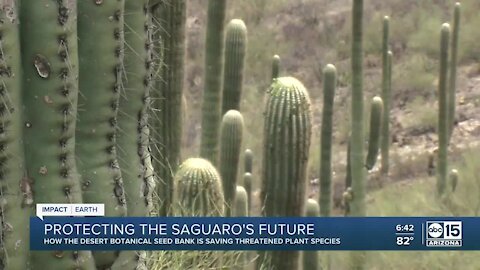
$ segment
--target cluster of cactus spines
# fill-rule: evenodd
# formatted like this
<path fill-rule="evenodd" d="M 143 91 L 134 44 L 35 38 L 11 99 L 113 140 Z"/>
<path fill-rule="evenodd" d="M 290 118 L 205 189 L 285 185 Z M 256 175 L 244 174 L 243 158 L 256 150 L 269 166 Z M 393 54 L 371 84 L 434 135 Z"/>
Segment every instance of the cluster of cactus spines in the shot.
<path fill-rule="evenodd" d="M 223 115 L 229 110 L 239 110 L 240 106 L 242 92 L 244 67 L 247 44 L 247 29 L 244 22 L 239 19 L 233 19 L 227 24 L 226 29 L 225 48 L 224 61 L 225 59 L 224 68 L 222 114 Z"/>
<path fill-rule="evenodd" d="M 223 61 L 224 41 L 224 25 L 226 13 L 226 0 L 208 0 L 207 22 L 206 39 L 205 44 L 206 48 L 205 57 L 205 75 L 202 111 L 202 118 L 201 127 L 202 125 L 201 139 L 200 156 L 211 161 L 215 167 L 218 163 L 218 155 L 219 133 L 221 118 L 221 102 L 222 76 L 224 60 Z"/>
<path fill-rule="evenodd" d="M 243 186 L 245 189 L 247 193 L 248 205 L 249 208 L 248 209 L 250 215 L 252 200 L 252 187 L 253 181 L 252 174 L 247 172 L 246 172 L 243 177 Z"/>
<path fill-rule="evenodd" d="M 331 196 L 332 176 L 332 135 L 333 107 L 336 84 L 336 69 L 334 65 L 328 64 L 323 71 L 324 76 L 323 87 L 324 98 L 323 99 L 323 105 L 321 133 L 321 143 L 320 182 L 320 208 L 322 216 L 330 216 L 332 194 Z"/>
<path fill-rule="evenodd" d="M 87 203 L 105 203 L 106 216 L 126 216 L 126 206 L 121 173 L 117 159 L 116 140 L 118 101 L 122 85 L 122 70 L 124 35 L 123 37 L 123 23 L 124 1 L 109 1 L 99 5 L 92 1 L 79 1 L 78 6 L 78 27 L 79 49 L 79 88 L 77 125 L 75 136 L 77 166 L 81 177 L 83 200 Z M 93 253 L 97 267 L 109 267 L 116 259 L 115 252 L 98 251 Z"/>
<path fill-rule="evenodd" d="M 302 216 L 305 204 L 306 180 L 306 172 L 311 136 L 311 118 L 310 99 L 307 91 L 301 82 L 292 77 L 280 77 L 273 81 L 268 91 L 265 114 L 264 131 L 263 172 L 261 193 L 260 198 L 264 205 L 263 212 L 264 216 Z M 260 268 L 265 263 L 272 269 L 299 269 L 299 252 L 293 251 L 263 252 L 256 268 Z"/>
<path fill-rule="evenodd" d="M 381 173 L 384 175 L 388 175 L 389 167 L 389 158 L 390 136 L 390 112 L 391 92 L 391 88 L 392 54 L 389 50 L 389 30 L 390 18 L 387 16 L 385 16 L 383 22 L 383 32 L 382 55 L 382 94 L 381 96 L 384 103 L 384 114 L 382 124 L 381 149 Z"/>
<path fill-rule="evenodd" d="M 150 121 L 152 122 L 152 152 L 154 168 L 156 173 L 161 180 L 157 188 L 157 193 L 162 201 L 159 210 L 159 215 L 163 216 L 167 215 L 167 210 L 171 202 L 173 180 L 173 176 L 180 162 L 182 130 L 183 123 L 182 110 L 184 107 L 182 103 L 184 81 L 185 59 L 185 32 L 187 0 L 167 0 L 155 5 L 151 9 L 155 29 L 154 40 L 162 41 L 162 46 L 154 46 L 157 57 L 163 54 L 162 63 L 159 63 L 162 67 L 159 74 L 155 74 L 155 84 L 154 89 L 151 94 L 152 98 L 152 116 Z M 161 50 L 164 52 L 157 52 Z"/>
<path fill-rule="evenodd" d="M 77 11 L 76 7 L 77 1 L 72 0 L 54 1 L 48 4 L 43 1 L 31 0 L 24 0 L 20 6 L 20 27 L 22 63 L 23 72 L 22 77 L 24 119 L 23 140 L 25 146 L 26 168 L 28 180 L 34 183 L 33 190 L 35 203 L 53 202 L 58 203 L 82 203 L 80 181 L 75 162 L 75 131 L 77 111 L 78 75 L 77 29 L 76 22 Z M 90 251 L 57 251 L 53 252 L 32 252 L 32 268 L 43 267 L 49 269 L 71 269 L 75 268 L 94 269 L 94 262 Z"/>
<path fill-rule="evenodd" d="M 180 165 L 175 175 L 174 182 L 174 193 L 172 207 L 172 212 L 174 216 L 224 216 L 224 207 L 225 203 L 221 178 L 214 166 L 207 160 L 200 158 L 189 158 Z"/>
<path fill-rule="evenodd" d="M 0 242 L 1 253 L 0 262 L 0 268 L 11 269 L 29 269 L 28 227 L 30 212 L 33 202 L 31 181 L 24 176 L 24 162 L 23 147 L 19 138 L 22 132 L 21 104 L 20 99 L 21 85 L 20 48 L 19 44 L 20 40 L 18 27 L 19 23 L 17 10 L 19 1 L 0 1 L 0 48 L 1 53 L 0 58 L 0 97 L 1 101 L 0 114 L 0 195 L 2 199 L 0 210 L 1 225 L 2 230 Z"/>
<path fill-rule="evenodd" d="M 457 69 L 458 47 L 460 31 L 461 3 L 457 2 L 455 5 L 452 29 L 451 42 L 450 65 L 449 75 L 448 98 L 448 140 L 450 140 L 454 127 L 455 118 L 456 96 L 456 89 Z"/>
<path fill-rule="evenodd" d="M 280 60 L 281 60 L 279 55 L 274 55 L 272 58 L 272 76 L 271 74 L 272 80 L 275 79 L 279 77 L 280 69 Z"/>
<path fill-rule="evenodd" d="M 317 251 L 304 251 L 302 261 L 304 270 L 320 270 L 321 268 L 319 258 L 319 252 Z M 305 216 L 308 217 L 319 217 L 321 214 L 321 206 L 313 199 L 308 199 L 306 203 L 305 212 Z"/>
<path fill-rule="evenodd" d="M 353 0 L 352 17 L 352 56 L 351 60 L 352 70 L 352 89 L 351 130 L 351 158 L 350 156 L 351 165 L 353 197 L 351 204 L 351 214 L 358 216 L 363 216 L 366 214 L 365 199 L 366 187 L 364 167 L 364 121 L 363 112 L 364 108 L 363 83 L 363 0 Z"/>
<path fill-rule="evenodd" d="M 383 112 L 384 106 L 383 101 L 380 97 L 376 96 L 372 99 L 370 114 L 370 127 L 369 134 L 368 149 L 367 156 L 365 161 L 367 170 L 371 170 L 374 167 L 377 160 L 380 143 L 381 133 L 381 128 Z"/>
<path fill-rule="evenodd" d="M 230 216 L 235 197 L 235 190 L 237 185 L 238 171 L 243 135 L 244 122 L 241 113 L 235 110 L 229 110 L 224 116 L 221 124 L 220 147 L 220 163 L 219 170 L 223 183 L 223 187 L 226 205 L 226 216 Z"/>
<path fill-rule="evenodd" d="M 455 192 L 458 184 L 458 171 L 456 169 L 452 169 L 449 176 L 451 188 L 451 192 Z"/>
<path fill-rule="evenodd" d="M 437 170 L 437 191 L 440 196 L 444 194 L 445 190 L 448 171 L 447 150 L 448 152 L 448 133 L 449 129 L 448 122 L 448 88 L 447 84 L 449 53 L 450 31 L 450 26 L 448 23 L 444 23 L 441 28 L 440 49 L 440 65 L 439 74 L 438 95 L 439 99 L 438 122 L 438 152 L 437 163 L 438 161 Z"/>

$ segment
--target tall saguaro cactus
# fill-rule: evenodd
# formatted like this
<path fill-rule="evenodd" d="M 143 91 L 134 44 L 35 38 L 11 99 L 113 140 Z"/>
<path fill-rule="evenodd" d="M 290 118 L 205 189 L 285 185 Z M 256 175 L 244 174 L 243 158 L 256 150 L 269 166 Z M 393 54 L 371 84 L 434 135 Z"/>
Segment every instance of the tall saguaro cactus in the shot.
<path fill-rule="evenodd" d="M 24 122 L 23 137 L 25 148 L 27 178 L 30 183 L 34 182 L 33 191 L 35 203 L 82 203 L 82 198 L 79 177 L 75 163 L 75 132 L 77 109 L 78 79 L 78 62 L 76 18 L 77 14 L 76 0 L 51 1 L 24 0 L 20 6 L 21 49 L 23 73 L 23 97 Z M 75 268 L 90 269 L 95 269 L 90 251 L 56 251 L 54 252 L 33 252 L 31 258 L 33 268 L 42 267 L 46 269 L 71 269 Z"/>
<path fill-rule="evenodd" d="M 438 149 L 437 183 L 437 191 L 440 196 L 445 192 L 447 178 L 448 168 L 447 154 L 448 148 L 448 95 L 448 88 L 447 84 L 449 51 L 450 33 L 450 26 L 448 23 L 444 23 L 441 28 L 440 51 L 440 63 L 439 78 L 438 93 L 439 99 L 438 122 L 438 140 L 439 144 Z"/>
<path fill-rule="evenodd" d="M 334 65 L 329 64 L 323 70 L 324 75 L 323 92 L 324 92 L 321 135 L 321 152 L 320 175 L 320 211 L 322 216 L 329 216 L 331 209 L 331 196 L 332 198 L 331 190 L 332 182 L 331 184 L 332 172 L 332 133 L 333 107 L 336 84 L 336 69 Z"/>
<path fill-rule="evenodd" d="M 155 84 L 151 92 L 152 100 L 152 116 L 150 120 L 152 128 L 152 154 L 155 171 L 160 180 L 156 189 L 160 200 L 159 215 L 165 216 L 171 203 L 173 182 L 173 176 L 180 162 L 182 130 L 182 100 L 184 81 L 185 59 L 185 32 L 187 0 L 166 0 L 152 7 L 153 23 L 155 28 L 153 40 L 158 43 L 154 48 L 157 66 L 159 70 L 154 75 Z"/>
<path fill-rule="evenodd" d="M 319 252 L 317 251 L 304 251 L 303 254 L 303 258 L 302 262 L 304 270 L 320 270 Z M 317 217 L 321 215 L 321 209 L 318 203 L 313 199 L 308 199 L 306 203 L 306 211 L 305 216 L 308 217 Z"/>
<path fill-rule="evenodd" d="M 381 128 L 383 113 L 384 108 L 383 101 L 380 97 L 376 96 L 372 99 L 370 114 L 370 126 L 369 133 L 368 150 L 366 159 L 365 164 L 367 170 L 370 170 L 374 167 L 377 160 L 379 147 L 381 138 Z"/>
<path fill-rule="evenodd" d="M 124 64 L 126 77 L 123 86 L 119 102 L 118 127 L 118 156 L 124 182 L 127 211 L 128 216 L 149 216 L 152 207 L 151 194 L 153 187 L 153 170 L 150 161 L 150 154 L 148 150 L 149 140 L 147 109 L 152 78 L 151 67 L 152 60 L 151 21 L 147 8 L 148 0 L 139 1 L 125 1 L 125 14 L 124 18 L 125 30 L 125 49 Z M 120 269 L 136 269 L 144 266 L 146 253 L 142 251 L 122 251 L 112 267 L 113 270 Z"/>
<path fill-rule="evenodd" d="M 239 19 L 233 19 L 228 24 L 226 28 L 225 51 L 224 79 L 223 80 L 223 91 L 222 114 L 223 115 L 229 110 L 239 110 L 241 101 L 244 67 L 247 44 L 247 29 L 244 22 Z"/>
<path fill-rule="evenodd" d="M 383 22 L 383 33 L 382 56 L 382 98 L 384 105 L 384 114 L 382 126 L 381 151 L 381 173 L 386 176 L 389 170 L 389 158 L 390 136 L 390 113 L 391 91 L 392 62 L 392 53 L 389 49 L 389 26 L 390 18 L 387 16 L 385 16 Z"/>
<path fill-rule="evenodd" d="M 32 182 L 24 176 L 25 167 L 23 149 L 20 138 L 22 131 L 21 103 L 20 102 L 21 88 L 20 45 L 18 11 L 19 1 L 8 1 L 2 0 L 0 4 L 0 48 L 0 92 L 1 105 L 0 110 L 0 185 L 2 204 L 0 211 L 2 233 L 0 243 L 0 247 L 3 251 L 0 260 L 4 269 L 30 269 L 29 258 L 29 250 L 28 227 L 30 211 L 33 204 L 32 195 Z"/>
<path fill-rule="evenodd" d="M 461 5 L 458 1 L 455 5 L 454 12 L 453 25 L 451 41 L 451 48 L 449 77 L 448 96 L 448 130 L 449 132 L 448 137 L 449 141 L 454 128 L 455 117 L 456 97 L 456 83 L 457 73 L 458 43 L 459 43 L 460 27 Z"/>
<path fill-rule="evenodd" d="M 106 216 L 126 216 L 126 207 L 121 174 L 117 159 L 116 142 L 117 117 L 118 103 L 122 82 L 123 42 L 123 15 L 124 1 L 107 1 L 99 5 L 92 1 L 79 1 L 78 6 L 78 27 L 79 49 L 79 105 L 76 133 L 76 157 L 78 169 L 82 179 L 82 192 L 84 201 L 88 203 L 105 203 Z M 114 252 L 97 251 L 93 253 L 97 267 L 109 267 L 114 261 L 116 257 Z"/>
<path fill-rule="evenodd" d="M 221 128 L 220 157 L 220 173 L 222 180 L 226 205 L 226 216 L 230 216 L 232 207 L 234 203 L 236 186 L 237 186 L 239 162 L 243 135 L 244 122 L 241 113 L 235 110 L 229 110 L 224 116 L 222 121 Z"/>
<path fill-rule="evenodd" d="M 352 56 L 351 60 L 352 70 L 352 98 L 351 121 L 351 157 L 352 187 L 354 195 L 351 205 L 351 214 L 357 216 L 363 216 L 366 214 L 365 205 L 365 199 L 366 187 L 364 169 L 364 121 L 363 112 L 364 108 L 363 91 L 363 0 L 353 0 L 352 18 Z"/>
<path fill-rule="evenodd" d="M 264 128 L 263 173 L 261 195 L 261 200 L 264 204 L 264 216 L 302 216 L 305 203 L 306 181 L 306 169 L 311 137 L 311 116 L 309 95 L 302 83 L 293 77 L 282 77 L 274 80 L 268 92 L 267 97 Z M 267 269 L 299 269 L 299 252 L 293 251 L 264 252 L 256 267 L 271 267 Z"/>
<path fill-rule="evenodd" d="M 208 0 L 208 7 L 206 40 L 205 67 L 205 76 L 202 111 L 202 124 L 201 143 L 200 156 L 211 161 L 214 166 L 218 164 L 218 142 L 221 117 L 221 90 L 222 74 L 224 61 L 223 60 L 224 38 L 224 25 L 226 9 L 226 0 Z"/>
<path fill-rule="evenodd" d="M 274 55 L 272 58 L 272 76 L 271 74 L 272 80 L 275 79 L 279 77 L 280 69 L 280 60 L 281 60 L 279 55 Z"/>

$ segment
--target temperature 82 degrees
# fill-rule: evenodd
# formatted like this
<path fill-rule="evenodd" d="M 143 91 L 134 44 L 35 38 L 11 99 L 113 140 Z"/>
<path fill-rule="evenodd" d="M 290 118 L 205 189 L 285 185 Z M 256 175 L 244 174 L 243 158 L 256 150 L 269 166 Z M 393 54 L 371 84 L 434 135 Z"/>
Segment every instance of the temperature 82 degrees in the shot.
<path fill-rule="evenodd" d="M 401 236 L 397 235 L 396 238 L 396 242 L 397 246 L 410 246 L 414 239 L 414 236 Z"/>

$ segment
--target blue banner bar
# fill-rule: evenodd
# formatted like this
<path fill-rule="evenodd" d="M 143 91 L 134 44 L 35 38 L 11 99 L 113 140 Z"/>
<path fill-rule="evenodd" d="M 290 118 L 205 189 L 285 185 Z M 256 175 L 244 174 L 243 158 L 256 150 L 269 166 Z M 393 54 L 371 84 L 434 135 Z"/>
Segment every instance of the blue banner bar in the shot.
<path fill-rule="evenodd" d="M 131 217 L 127 218 L 105 217 L 45 217 L 43 221 L 37 217 L 30 217 L 30 246 L 32 250 L 480 250 L 480 218 L 470 217 L 367 217 L 363 218 L 349 217 L 314 218 L 308 217 L 282 218 L 244 217 L 235 218 L 187 217 Z"/>

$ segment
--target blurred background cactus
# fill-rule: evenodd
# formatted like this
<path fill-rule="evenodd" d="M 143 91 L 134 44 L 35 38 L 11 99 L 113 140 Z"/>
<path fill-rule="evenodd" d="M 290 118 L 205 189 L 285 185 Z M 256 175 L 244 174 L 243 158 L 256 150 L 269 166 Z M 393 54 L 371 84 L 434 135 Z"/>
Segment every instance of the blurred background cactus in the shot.
<path fill-rule="evenodd" d="M 300 252 L 241 252 L 237 258 L 238 265 L 232 267 L 229 254 L 218 252 L 99 252 L 81 251 L 29 252 L 28 247 L 28 220 L 37 202 L 105 202 L 108 216 L 250 216 L 427 215 L 479 215 L 478 210 L 470 207 L 478 202 L 478 146 L 474 146 L 479 114 L 480 76 L 478 41 L 478 1 L 466 0 L 453 6 L 438 2 L 384 1 L 377 0 L 329 1 L 320 0 L 256 2 L 213 0 L 206 1 L 166 0 L 119 1 L 31 0 L 0 0 L 0 160 L 2 239 L 2 269 L 159 269 L 218 268 L 301 269 Z M 420 269 L 425 261 L 435 269 L 445 269 L 444 255 L 421 255 L 417 263 L 395 254 L 365 258 L 363 253 L 355 254 L 350 261 L 345 254 L 304 252 L 302 269 L 343 269 L 396 268 Z M 467 255 L 457 260 L 457 268 L 476 268 Z M 448 200 L 437 201 L 431 194 L 435 187 L 440 195 L 448 195 Z M 390 198 L 401 193 L 406 202 L 400 204 Z M 446 23 L 438 30 L 447 14 L 451 14 L 451 27 Z M 417 180 L 410 185 L 397 185 L 394 181 Z M 436 177 L 428 176 L 427 170 L 437 170 Z M 419 210 L 417 204 L 437 206 Z M 376 165 L 380 150 L 381 166 Z"/>

